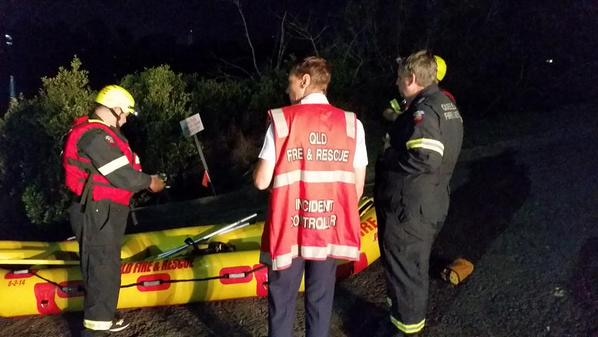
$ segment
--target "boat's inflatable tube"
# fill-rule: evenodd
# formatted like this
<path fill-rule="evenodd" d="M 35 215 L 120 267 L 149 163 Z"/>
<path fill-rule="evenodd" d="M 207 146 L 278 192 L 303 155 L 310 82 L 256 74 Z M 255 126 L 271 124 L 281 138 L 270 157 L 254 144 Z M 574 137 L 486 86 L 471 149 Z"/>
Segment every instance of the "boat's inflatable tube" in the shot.
<path fill-rule="evenodd" d="M 178 255 L 167 258 L 157 258 L 162 253 L 174 250 L 184 244 L 185 240 L 190 243 L 196 238 L 216 231 L 223 226 L 202 226 L 126 235 L 121 254 L 123 262 L 121 268 L 122 280 L 118 308 L 130 308 L 160 306 L 196 302 L 267 296 L 267 269 L 259 263 L 259 245 L 264 222 L 244 226 L 237 230 L 211 237 L 210 243 L 201 242 L 184 250 Z M 78 245 L 76 241 L 53 242 L 34 242 L 0 241 L 0 317 L 58 314 L 64 311 L 82 311 L 84 294 L 78 262 Z M 377 239 L 377 224 L 372 198 L 365 198 L 360 202 L 362 250 L 360 262 L 339 264 L 337 277 L 344 278 L 363 270 L 380 256 Z"/>

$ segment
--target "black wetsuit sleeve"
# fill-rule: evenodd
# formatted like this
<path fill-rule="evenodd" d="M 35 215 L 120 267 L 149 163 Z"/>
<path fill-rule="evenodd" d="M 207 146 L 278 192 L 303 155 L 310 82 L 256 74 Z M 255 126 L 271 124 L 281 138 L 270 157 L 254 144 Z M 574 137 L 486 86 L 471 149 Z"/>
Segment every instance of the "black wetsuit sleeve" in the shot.
<path fill-rule="evenodd" d="M 102 130 L 91 130 L 82 137 L 78 144 L 78 148 L 81 154 L 89 158 L 95 170 L 108 179 L 109 182 L 115 187 L 133 192 L 137 192 L 149 187 L 152 178 L 148 174 L 135 170 L 129 162 L 125 155 L 119 148 L 113 139 L 107 133 Z"/>

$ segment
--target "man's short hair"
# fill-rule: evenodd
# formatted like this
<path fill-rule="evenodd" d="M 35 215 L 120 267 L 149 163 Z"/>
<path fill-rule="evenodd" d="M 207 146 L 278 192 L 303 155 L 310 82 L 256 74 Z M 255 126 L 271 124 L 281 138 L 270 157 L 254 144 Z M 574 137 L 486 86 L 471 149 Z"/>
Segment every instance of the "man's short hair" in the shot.
<path fill-rule="evenodd" d="M 437 72 L 437 64 L 433 54 L 426 50 L 421 50 L 412 54 L 406 59 L 399 61 L 399 68 L 398 72 L 401 77 L 415 75 L 415 80 L 417 84 L 423 87 L 426 87 L 436 82 Z"/>
<path fill-rule="evenodd" d="M 311 82 L 313 86 L 324 91 L 325 92 L 331 80 L 331 67 L 328 63 L 324 58 L 313 56 L 311 56 L 304 59 L 293 66 L 290 71 L 290 74 L 299 77 L 303 76 L 305 74 L 310 74 Z"/>

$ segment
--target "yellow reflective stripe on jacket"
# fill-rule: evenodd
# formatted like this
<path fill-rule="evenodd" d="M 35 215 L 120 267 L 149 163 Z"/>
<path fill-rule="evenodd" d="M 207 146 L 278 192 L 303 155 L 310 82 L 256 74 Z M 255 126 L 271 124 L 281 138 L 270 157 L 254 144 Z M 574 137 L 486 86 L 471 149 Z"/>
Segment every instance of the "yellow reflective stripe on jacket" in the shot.
<path fill-rule="evenodd" d="M 85 328 L 92 330 L 98 330 L 103 331 L 108 330 L 110 329 L 112 325 L 112 321 L 97 321 L 85 319 L 84 320 L 83 324 Z"/>
<path fill-rule="evenodd" d="M 391 315 L 390 317 L 392 324 L 396 326 L 399 330 L 407 334 L 411 334 L 416 333 L 420 331 L 424 328 L 425 324 L 425 319 L 418 323 L 414 324 L 405 324 L 401 322 L 395 318 Z"/>
<path fill-rule="evenodd" d="M 101 174 L 105 176 L 111 173 L 120 168 L 129 164 L 129 162 L 128 158 L 124 155 L 120 157 L 119 157 L 104 165 L 99 168 L 98 170 Z"/>
<path fill-rule="evenodd" d="M 423 138 L 411 140 L 406 143 L 407 149 L 417 149 L 421 148 L 437 152 L 442 156 L 444 151 L 444 145 L 439 141 L 433 139 Z"/>
<path fill-rule="evenodd" d="M 355 184 L 355 172 L 337 170 L 333 171 L 315 171 L 295 170 L 289 172 L 280 174 L 275 176 L 273 182 L 273 188 L 291 185 L 300 181 L 308 183 L 342 183 Z"/>
<path fill-rule="evenodd" d="M 282 109 L 272 109 L 271 114 L 273 122 L 276 132 L 276 137 L 283 138 L 288 136 L 289 132 L 288 126 Z"/>

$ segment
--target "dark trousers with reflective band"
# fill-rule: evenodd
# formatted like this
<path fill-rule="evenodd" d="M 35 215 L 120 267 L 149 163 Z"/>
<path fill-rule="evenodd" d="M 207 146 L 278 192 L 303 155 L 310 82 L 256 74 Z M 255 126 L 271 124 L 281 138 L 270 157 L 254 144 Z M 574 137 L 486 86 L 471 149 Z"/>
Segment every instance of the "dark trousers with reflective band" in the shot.
<path fill-rule="evenodd" d="M 80 249 L 81 269 L 85 290 L 84 313 L 84 327 L 94 330 L 106 330 L 110 327 L 108 322 L 113 320 L 116 312 L 121 280 L 120 268 L 121 264 L 120 255 L 129 209 L 124 206 L 107 201 L 93 202 L 89 201 L 82 212 L 81 205 L 76 203 L 71 206 L 70 213 L 71 225 L 79 243 Z"/>
<path fill-rule="evenodd" d="M 429 263 L 431 248 L 435 238 L 441 226 L 441 223 L 434 224 L 418 223 L 404 217 L 404 210 L 393 206 L 383 200 L 376 200 L 376 208 L 379 230 L 379 244 L 386 275 L 388 295 L 391 301 L 391 322 L 401 331 L 405 333 L 416 333 L 423 329 L 426 315 L 429 286 Z"/>
<path fill-rule="evenodd" d="M 295 258 L 289 268 L 278 271 L 268 270 L 268 276 L 269 294 L 268 298 L 269 310 L 269 318 L 268 325 L 270 337 L 292 337 L 296 311 L 296 301 L 304 269 L 305 271 L 305 311 L 306 337 L 329 337 L 336 278 L 336 260 L 332 259 L 321 261 L 305 261 L 301 258 Z"/>

